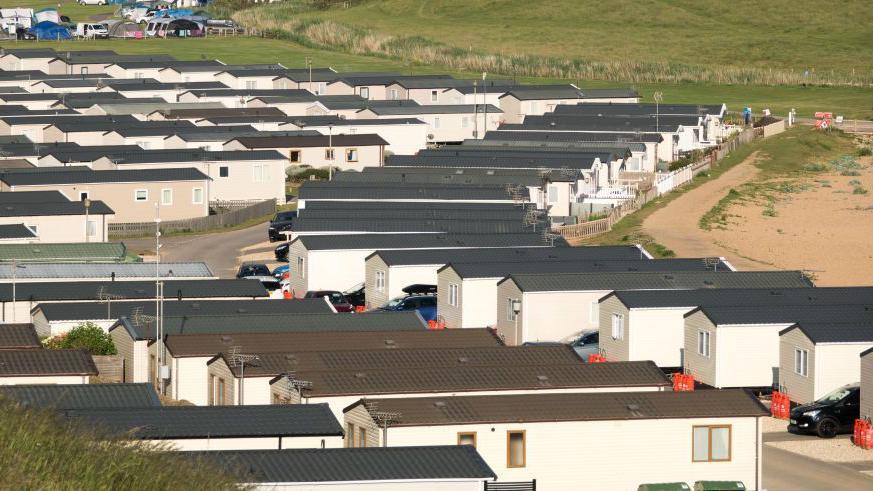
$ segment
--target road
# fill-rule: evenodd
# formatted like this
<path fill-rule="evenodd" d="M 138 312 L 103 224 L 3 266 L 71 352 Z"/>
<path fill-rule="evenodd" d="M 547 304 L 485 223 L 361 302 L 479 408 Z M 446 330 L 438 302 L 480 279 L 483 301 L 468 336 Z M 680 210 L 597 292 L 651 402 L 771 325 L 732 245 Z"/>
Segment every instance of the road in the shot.
<path fill-rule="evenodd" d="M 840 464 L 821 461 L 813 459 L 770 446 L 765 444 L 763 451 L 763 487 L 768 491 L 866 491 L 873 489 L 873 477 L 868 477 L 854 469 Z"/>
<path fill-rule="evenodd" d="M 216 275 L 222 278 L 233 278 L 236 272 L 242 249 L 262 243 L 266 240 L 268 223 L 262 223 L 248 228 L 234 231 L 199 235 L 171 236 L 162 239 L 162 261 L 170 262 L 205 261 Z M 130 239 L 123 241 L 132 251 L 154 251 L 154 239 Z M 246 250 L 246 253 L 260 253 L 272 251 L 273 246 L 265 246 L 252 250 Z"/>

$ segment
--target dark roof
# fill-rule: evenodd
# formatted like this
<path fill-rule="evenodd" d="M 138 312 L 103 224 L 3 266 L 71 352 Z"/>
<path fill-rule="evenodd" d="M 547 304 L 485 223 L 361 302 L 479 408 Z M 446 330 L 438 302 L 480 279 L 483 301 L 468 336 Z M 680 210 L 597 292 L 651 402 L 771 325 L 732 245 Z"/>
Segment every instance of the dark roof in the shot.
<path fill-rule="evenodd" d="M 554 260 L 625 260 L 646 259 L 637 246 L 588 246 L 586 247 L 530 247 L 495 249 L 491 248 L 404 250 L 379 250 L 370 255 L 367 259 L 378 256 L 388 265 L 441 264 L 456 263 L 464 263 L 490 260 L 521 263 L 529 261 Z"/>
<path fill-rule="evenodd" d="M 495 205 L 478 203 L 462 203 L 453 208 L 433 208 L 427 207 L 432 203 L 420 203 L 416 207 L 414 203 L 403 203 L 411 205 L 405 209 L 392 208 L 380 209 L 359 209 L 354 202 L 344 202 L 348 206 L 344 208 L 324 208 L 320 209 L 307 207 L 299 211 L 298 218 L 302 220 L 310 220 L 314 219 L 327 220 L 348 219 L 352 217 L 359 220 L 395 219 L 408 220 L 467 220 L 473 222 L 477 220 L 514 220 L 521 222 L 524 218 L 526 212 L 533 209 L 533 205 L 523 207 L 512 204 L 499 204 Z M 350 171 L 335 174 L 334 179 L 339 174 L 351 174 L 366 175 L 375 173 L 367 173 Z M 298 230 L 296 221 L 293 230 Z"/>
<path fill-rule="evenodd" d="M 31 376 L 96 376 L 98 371 L 90 354 L 84 350 L 59 350 L 37 349 L 26 349 L 22 350 L 0 350 L 0 377 Z"/>
<path fill-rule="evenodd" d="M 610 152 L 593 152 L 569 154 L 556 154 L 541 152 L 535 156 L 505 152 L 495 152 L 488 155 L 452 155 L 449 151 L 441 154 L 393 155 L 386 159 L 385 167 L 431 167 L 454 168 L 522 169 L 531 169 L 536 170 L 545 169 L 560 170 L 564 169 L 583 170 L 592 168 L 596 160 L 605 163 L 621 158 Z"/>
<path fill-rule="evenodd" d="M 371 410 L 398 412 L 402 416 L 391 426 L 429 426 L 462 424 L 576 421 L 593 421 L 696 418 L 753 417 L 766 416 L 770 414 L 761 403 L 749 393 L 739 389 L 682 392 L 662 391 L 638 392 L 566 393 L 447 397 L 363 399 L 345 410 L 361 405 Z"/>
<path fill-rule="evenodd" d="M 473 446 L 448 445 L 444 446 L 349 448 L 185 452 L 178 455 L 213 463 L 231 472 L 235 469 L 243 470 L 236 479 L 246 483 L 297 483 L 411 480 L 476 479 L 495 479 L 495 474 Z"/>
<path fill-rule="evenodd" d="M 122 384 L 86 384 L 56 385 L 48 384 L 0 386 L 0 395 L 11 399 L 22 405 L 29 407 L 58 409 L 62 410 L 75 409 L 156 407 L 161 405 L 154 387 L 150 383 Z"/>
<path fill-rule="evenodd" d="M 301 299 L 292 301 L 234 300 L 218 300 L 176 301 L 174 297 L 164 302 L 163 309 L 164 315 L 169 317 L 205 315 L 242 315 L 247 313 L 261 315 L 276 314 L 333 313 L 332 309 L 324 299 Z M 40 303 L 33 309 L 41 311 L 48 321 L 67 320 L 82 320 L 117 319 L 122 316 L 131 316 L 134 309 L 140 309 L 142 314 L 154 315 L 155 305 L 154 300 L 134 301 L 124 301 L 116 300 L 110 305 L 89 302 L 63 303 Z"/>
<path fill-rule="evenodd" d="M 63 170 L 40 172 L 10 172 L 0 173 L 0 180 L 11 186 L 20 186 L 54 184 L 99 183 L 145 182 L 152 181 L 160 182 L 171 181 L 209 180 L 209 177 L 196 168 L 167 168 L 165 169 L 143 169 L 86 171 L 74 170 L 76 171 Z"/>
<path fill-rule="evenodd" d="M 233 140 L 249 149 L 260 148 L 308 147 L 326 147 L 330 144 L 336 147 L 361 146 L 383 146 L 389 143 L 377 134 L 356 134 L 354 135 L 335 135 L 331 137 L 327 135 L 313 136 L 283 136 L 261 137 L 238 137 Z"/>
<path fill-rule="evenodd" d="M 205 118 L 216 117 L 239 116 L 278 116 L 287 117 L 287 115 L 277 108 L 271 107 L 259 107 L 257 108 L 213 108 L 191 109 L 163 109 L 154 111 L 170 119 L 179 118 Z"/>
<path fill-rule="evenodd" d="M 685 314 L 688 317 L 699 311 L 709 319 L 716 326 L 722 325 L 745 324 L 753 325 L 772 324 L 813 323 L 817 322 L 830 323 L 842 323 L 858 321 L 873 321 L 873 303 L 866 304 L 838 305 L 773 305 L 714 307 L 701 306 Z"/>
<path fill-rule="evenodd" d="M 431 249 L 476 248 L 523 247 L 527 246 L 534 247 L 547 245 L 539 234 L 529 233 L 522 234 L 356 234 L 299 236 L 293 242 L 301 242 L 307 250 L 335 250 L 356 249 L 360 250 L 401 249 Z M 564 245 L 563 240 L 556 240 L 555 245 Z"/>
<path fill-rule="evenodd" d="M 0 239 L 23 239 L 36 238 L 37 236 L 31 229 L 22 223 L 18 224 L 8 224 L 0 225 Z"/>
<path fill-rule="evenodd" d="M 513 281 L 521 291 L 575 291 L 598 290 L 632 290 L 723 288 L 777 288 L 810 286 L 810 282 L 798 271 L 736 272 L 679 271 L 670 273 L 650 272 L 571 273 L 559 274 L 512 274 L 500 282 Z"/>
<path fill-rule="evenodd" d="M 374 167 L 380 171 L 365 171 L 361 172 L 349 170 L 335 173 L 333 177 L 334 181 L 341 182 L 347 181 L 376 183 L 381 182 L 403 182 L 411 185 L 437 183 L 467 185 L 496 185 L 517 184 L 538 187 L 542 186 L 544 181 L 557 182 L 571 182 L 582 178 L 581 172 L 572 170 L 567 172 L 549 171 L 544 172 L 539 169 L 507 169 L 471 168 L 415 167 Z"/>
<path fill-rule="evenodd" d="M 536 222 L 536 228 L 530 223 L 524 222 L 521 215 L 513 217 L 503 217 L 492 219 L 479 218 L 471 221 L 459 218 L 414 218 L 386 217 L 366 219 L 354 215 L 344 218 L 325 218 L 321 217 L 309 218 L 302 216 L 294 220 L 292 228 L 295 233 L 302 233 L 379 232 L 396 233 L 409 232 L 476 233 L 517 233 L 532 232 L 545 229 L 549 225 L 541 219 Z"/>
<path fill-rule="evenodd" d="M 53 301 L 97 300 L 101 293 L 115 295 L 123 299 L 146 299 L 155 297 L 155 281 L 69 281 L 59 282 L 49 281 L 47 282 L 30 282 L 17 284 L 16 301 L 42 302 Z M 268 296 L 261 282 L 257 280 L 223 279 L 214 280 L 163 280 L 165 295 L 169 298 L 207 298 L 236 297 L 258 298 Z M 0 301 L 12 301 L 12 285 L 8 283 L 0 283 Z"/>
<path fill-rule="evenodd" d="M 657 118 L 653 115 L 636 117 L 625 116 L 557 115 L 549 113 L 541 116 L 526 116 L 522 125 L 502 127 L 499 129 L 517 128 L 525 130 L 544 129 L 551 131 L 579 131 L 602 132 L 624 132 L 628 133 L 649 132 L 666 133 L 676 131 L 679 126 L 699 126 L 701 117 L 697 116 L 661 116 Z"/>
<path fill-rule="evenodd" d="M 314 98 L 315 96 L 306 90 L 300 89 L 194 89 L 183 92 L 179 97 L 183 96 L 184 94 L 189 93 L 197 97 L 224 97 L 247 96 L 253 97 L 258 96 L 282 96 L 309 95 Z"/>
<path fill-rule="evenodd" d="M 18 349 L 41 348 L 41 344 L 34 328 L 33 324 L 27 323 L 25 324 L 0 324 L 0 350 L 7 349 Z"/>
<path fill-rule="evenodd" d="M 780 335 L 784 334 L 794 329 L 800 329 L 806 337 L 816 344 L 865 343 L 873 343 L 873 316 L 868 320 L 848 323 L 804 322 L 795 325 L 780 331 Z"/>
<path fill-rule="evenodd" d="M 586 103 L 575 105 L 559 105 L 555 107 L 554 113 L 559 114 L 565 113 L 579 115 L 583 114 L 600 115 L 625 115 L 629 116 L 640 115 L 651 115 L 656 114 L 665 115 L 721 115 L 723 104 L 702 105 L 690 104 L 667 104 L 641 103 Z"/>
<path fill-rule="evenodd" d="M 224 66 L 222 63 L 216 60 L 157 60 L 155 61 L 118 61 L 112 64 L 126 69 L 147 68 L 158 68 L 173 67 L 177 66 L 181 67 L 192 66 L 207 66 L 220 67 Z"/>
<path fill-rule="evenodd" d="M 593 363 L 504 366 L 496 370 L 494 366 L 456 366 L 450 370 L 410 369 L 406 370 L 386 369 L 316 370 L 299 369 L 294 373 L 297 378 L 312 382 L 312 388 L 305 393 L 313 397 L 351 395 L 412 393 L 417 394 L 444 392 L 468 392 L 514 390 L 549 390 L 563 388 L 648 387 L 663 387 L 669 384 L 663 372 L 651 361 Z M 272 384 L 280 380 L 281 376 L 273 379 Z"/>
<path fill-rule="evenodd" d="M 488 347 L 503 345 L 492 330 L 481 328 L 470 329 L 432 330 L 341 331 L 255 332 L 242 332 L 227 334 L 172 334 L 166 337 L 166 347 L 174 357 L 195 356 L 213 356 L 218 353 L 227 350 L 229 346 L 240 346 L 241 352 L 252 353 L 275 353 L 318 351 L 324 350 L 326 346 L 336 350 L 385 350 L 423 348 L 436 349 Z"/>
<path fill-rule="evenodd" d="M 716 267 L 721 271 L 730 271 L 722 261 L 713 266 L 704 259 L 696 258 L 680 258 L 676 259 L 640 260 L 590 260 L 582 259 L 560 260 L 537 259 L 524 262 L 513 261 L 501 262 L 480 261 L 468 262 L 452 262 L 443 267 L 440 271 L 451 268 L 462 278 L 502 278 L 511 274 L 535 273 L 540 274 L 559 273 L 606 272 L 625 272 L 638 271 L 642 272 L 701 271 L 711 271 Z"/>
<path fill-rule="evenodd" d="M 129 408 L 121 411 L 117 409 L 68 410 L 63 413 L 68 418 L 97 426 L 109 432 L 129 435 L 133 438 L 142 439 L 232 438 L 319 436 L 342 436 L 342 429 L 327 404 L 297 404 L 293 405 L 198 406 L 180 406 Z"/>
<path fill-rule="evenodd" d="M 627 308 L 692 307 L 704 306 L 779 305 L 825 305 L 862 303 L 873 304 L 873 287 L 822 287 L 814 289 L 802 288 L 771 288 L 767 289 L 745 288 L 709 290 L 651 290 L 617 291 L 607 296 L 616 296 Z"/>
<path fill-rule="evenodd" d="M 135 91 L 158 90 L 189 90 L 228 89 L 229 87 L 221 82 L 213 81 L 194 82 L 172 83 L 163 83 L 148 79 L 140 79 L 141 83 L 129 83 L 118 84 L 114 79 L 110 79 L 103 82 L 108 86 L 112 87 L 118 91 Z"/>
<path fill-rule="evenodd" d="M 26 203 L 4 204 L 0 205 L 0 217 L 41 216 L 84 215 L 85 211 L 84 203 L 80 201 L 72 201 L 62 202 L 54 201 L 38 203 L 32 202 Z M 102 201 L 98 200 L 91 200 L 90 204 L 89 213 L 93 215 L 103 215 L 116 213 L 111 208 Z M 3 193 L 6 194 L 19 194 L 17 193 Z"/>
<path fill-rule="evenodd" d="M 606 88 L 602 89 L 583 89 L 582 99 L 614 98 L 640 98 L 639 94 L 636 90 L 628 88 L 629 89 L 615 88 Z"/>
<path fill-rule="evenodd" d="M 298 198 L 302 200 L 333 199 L 351 200 L 355 199 L 386 200 L 432 200 L 493 201 L 512 201 L 511 197 L 505 186 L 496 185 L 488 186 L 444 184 L 418 184 L 412 186 L 401 183 L 391 183 L 385 182 L 375 183 L 320 181 L 306 181 L 299 189 Z"/>
<path fill-rule="evenodd" d="M 318 314 L 245 314 L 214 316 L 164 317 L 162 327 L 165 335 L 180 334 L 203 334 L 255 332 L 267 333 L 319 331 L 384 331 L 425 329 L 426 326 L 421 316 L 415 311 L 405 312 L 373 312 L 366 315 Z M 110 330 L 120 326 L 127 330 L 135 340 L 154 339 L 154 331 L 151 323 L 142 322 L 138 324 L 126 317 L 122 317 Z"/>
<path fill-rule="evenodd" d="M 258 355 L 259 359 L 245 365 L 245 377 L 275 376 L 287 373 L 300 373 L 312 371 L 391 370 L 399 371 L 414 370 L 423 366 L 439 371 L 467 367 L 482 367 L 574 365 L 582 364 L 582 360 L 569 345 L 555 346 L 498 346 L 451 348 L 410 348 L 338 351 L 333 347 L 324 347 L 325 351 L 251 353 Z M 240 368 L 231 366 L 226 352 L 216 356 L 213 360 L 223 359 L 237 378 L 242 375 Z"/>
<path fill-rule="evenodd" d="M 378 115 L 406 115 L 429 114 L 471 114 L 476 110 L 496 114 L 503 113 L 500 109 L 493 105 L 479 105 L 467 104 L 445 105 L 374 105 L 361 109 L 368 110 Z"/>
<path fill-rule="evenodd" d="M 146 150 L 139 152 L 116 154 L 109 156 L 113 162 L 120 165 L 174 162 L 214 162 L 214 161 L 235 163 L 243 161 L 268 160 L 288 160 L 277 151 L 273 150 L 247 151 L 206 151 L 198 149 L 181 149 L 159 150 Z M 173 130 L 167 130 L 166 134 L 173 134 Z"/>
<path fill-rule="evenodd" d="M 584 93 L 576 87 L 570 84 L 562 85 L 519 85 L 506 92 L 502 97 L 512 96 L 520 100 L 541 100 L 564 99 L 581 99 Z"/>
<path fill-rule="evenodd" d="M 188 72 L 219 72 L 231 70 L 250 70 L 273 69 L 281 69 L 285 68 L 278 64 L 256 64 L 212 65 L 200 66 L 187 64 L 189 65 L 171 65 L 166 68 L 168 70 L 173 70 L 181 73 Z"/>
<path fill-rule="evenodd" d="M 103 262 L 108 261 L 113 262 L 125 260 L 128 251 L 125 245 L 119 242 L 91 242 L 89 243 L 51 243 L 29 244 L 0 244 L 0 261 L 10 262 L 14 260 L 31 262 L 35 261 L 48 262 Z"/>

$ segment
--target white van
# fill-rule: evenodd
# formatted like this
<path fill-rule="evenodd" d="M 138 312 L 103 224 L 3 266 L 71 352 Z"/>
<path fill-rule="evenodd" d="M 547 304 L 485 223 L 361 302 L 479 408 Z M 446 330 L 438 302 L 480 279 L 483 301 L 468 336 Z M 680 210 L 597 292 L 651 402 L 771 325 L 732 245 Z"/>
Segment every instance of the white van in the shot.
<path fill-rule="evenodd" d="M 78 0 L 79 5 L 106 5 L 108 1 L 109 0 Z"/>
<path fill-rule="evenodd" d="M 85 23 L 78 23 L 76 27 L 75 36 L 79 38 L 96 38 L 107 39 L 109 35 L 107 27 L 103 24 Z"/>

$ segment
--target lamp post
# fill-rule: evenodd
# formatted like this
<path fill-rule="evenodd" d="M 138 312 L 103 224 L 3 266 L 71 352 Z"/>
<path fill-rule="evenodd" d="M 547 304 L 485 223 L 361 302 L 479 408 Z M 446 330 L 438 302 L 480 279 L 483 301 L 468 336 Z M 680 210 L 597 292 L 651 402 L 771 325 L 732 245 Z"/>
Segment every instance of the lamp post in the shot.
<path fill-rule="evenodd" d="M 83 204 L 85 211 L 85 243 L 89 243 L 89 210 L 91 206 L 91 201 L 88 197 L 83 200 Z"/>
<path fill-rule="evenodd" d="M 17 264 L 17 260 L 13 260 L 12 265 L 12 322 L 15 323 L 16 321 L 16 281 L 17 269 L 26 269 L 26 266 L 21 265 Z"/>
<path fill-rule="evenodd" d="M 335 159 L 334 150 L 332 146 L 332 124 L 329 124 L 329 147 L 328 152 L 330 157 L 329 166 L 329 181 L 332 181 L 332 172 L 333 162 Z"/>
<path fill-rule="evenodd" d="M 487 91 L 486 80 L 487 72 L 482 72 L 483 90 L 483 134 L 482 132 L 483 138 L 487 131 L 487 116 L 488 112 L 487 103 Z"/>
<path fill-rule="evenodd" d="M 161 234 L 160 229 L 161 218 L 159 213 L 160 207 L 159 203 L 155 201 L 155 237 L 156 253 L 155 270 L 156 292 L 155 331 L 157 359 L 158 382 L 160 394 L 164 394 L 165 387 L 163 342 L 162 307 L 163 284 L 160 280 L 160 238 Z"/>
<path fill-rule="evenodd" d="M 663 98 L 663 93 L 660 91 L 658 91 L 653 94 L 653 98 L 655 102 L 656 106 L 656 132 L 659 132 L 659 105 Z"/>

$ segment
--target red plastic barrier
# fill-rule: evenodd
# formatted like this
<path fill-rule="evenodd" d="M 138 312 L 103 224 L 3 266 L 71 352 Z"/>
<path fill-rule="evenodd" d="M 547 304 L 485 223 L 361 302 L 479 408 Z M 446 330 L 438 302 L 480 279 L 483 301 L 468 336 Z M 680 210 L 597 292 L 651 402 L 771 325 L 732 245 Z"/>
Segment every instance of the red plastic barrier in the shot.
<path fill-rule="evenodd" d="M 862 419 L 856 419 L 854 423 L 852 440 L 855 445 L 861 447 L 861 435 L 863 426 L 867 422 Z"/>
<path fill-rule="evenodd" d="M 293 299 L 293 297 L 292 293 L 288 290 L 283 290 L 283 298 L 286 299 Z"/>
<path fill-rule="evenodd" d="M 690 374 L 675 373 L 673 376 L 673 390 L 678 392 L 681 391 L 694 391 L 694 377 Z"/>
<path fill-rule="evenodd" d="M 790 399 L 788 395 L 775 390 L 771 397 L 771 415 L 776 418 L 783 419 L 787 419 L 790 414 Z"/>
<path fill-rule="evenodd" d="M 446 328 L 445 321 L 429 320 L 428 322 L 427 320 L 428 329 L 433 330 L 441 330 Z"/>
<path fill-rule="evenodd" d="M 605 357 L 601 354 L 593 353 L 594 354 L 589 354 L 588 359 L 588 363 L 605 363 L 606 361 Z"/>
<path fill-rule="evenodd" d="M 366 311 L 366 307 L 364 306 L 355 306 L 355 310 L 354 308 L 355 313 L 362 313 Z"/>

